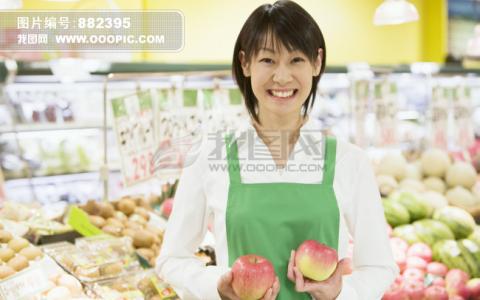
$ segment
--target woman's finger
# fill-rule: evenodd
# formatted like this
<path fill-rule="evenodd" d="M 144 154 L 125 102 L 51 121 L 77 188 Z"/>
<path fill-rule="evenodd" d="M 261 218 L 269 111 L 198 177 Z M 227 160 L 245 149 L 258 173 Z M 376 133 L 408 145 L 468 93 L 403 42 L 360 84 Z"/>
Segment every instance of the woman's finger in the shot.
<path fill-rule="evenodd" d="M 265 300 L 274 300 L 274 298 L 272 297 L 273 293 L 273 292 L 272 288 L 269 288 L 262 299 Z"/>
<path fill-rule="evenodd" d="M 290 259 L 288 265 L 287 278 L 294 282 L 295 282 L 294 271 L 293 273 L 294 263 L 294 256 L 295 252 L 293 249 L 291 252 Z"/>
<path fill-rule="evenodd" d="M 300 272 L 297 267 L 294 267 L 295 281 L 295 288 L 297 292 L 304 292 L 305 290 L 305 283 L 303 277 L 303 276 Z"/>
<path fill-rule="evenodd" d="M 277 299 L 276 298 L 278 294 L 280 289 L 280 285 L 278 277 L 277 276 L 273 286 L 273 297 L 274 295 L 273 299 Z"/>
<path fill-rule="evenodd" d="M 230 287 L 232 279 L 233 279 L 232 272 L 230 271 L 221 276 L 221 277 L 217 287 L 220 291 L 224 291 L 228 289 Z"/>
<path fill-rule="evenodd" d="M 344 275 L 348 275 L 352 273 L 352 263 L 350 258 L 343 258 L 339 263 L 339 271 L 342 276 Z"/>

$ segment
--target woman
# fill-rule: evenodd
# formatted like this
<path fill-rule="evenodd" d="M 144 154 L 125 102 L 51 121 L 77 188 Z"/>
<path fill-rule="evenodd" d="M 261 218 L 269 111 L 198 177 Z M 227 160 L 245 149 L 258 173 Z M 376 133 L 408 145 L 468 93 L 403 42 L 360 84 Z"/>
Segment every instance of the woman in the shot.
<path fill-rule="evenodd" d="M 291 1 L 277 1 L 273 5 L 267 4 L 260 6 L 249 16 L 236 41 L 233 59 L 233 75 L 243 95 L 251 120 L 234 134 L 219 135 L 203 140 L 199 156 L 184 170 L 175 197 L 175 202 L 156 267 L 161 274 L 177 291 L 182 299 L 239 299 L 231 287 L 232 277 L 230 267 L 239 256 L 252 253 L 266 257 L 273 263 L 277 277 L 275 284 L 265 293 L 264 299 L 329 299 L 362 300 L 379 299 L 397 275 L 398 270 L 391 253 L 379 194 L 368 158 L 363 151 L 353 145 L 323 136 L 307 114 L 314 103 L 317 85 L 325 67 L 326 50 L 322 33 L 314 20 L 303 8 Z M 322 282 L 314 282 L 303 278 L 294 263 L 294 251 L 304 240 L 314 239 L 336 249 L 341 259 L 333 276 Z M 216 242 L 217 266 L 206 266 L 193 255 L 206 233 L 208 221 L 212 215 L 214 222 L 213 230 Z M 346 257 L 350 236 L 354 241 L 352 274 Z"/>

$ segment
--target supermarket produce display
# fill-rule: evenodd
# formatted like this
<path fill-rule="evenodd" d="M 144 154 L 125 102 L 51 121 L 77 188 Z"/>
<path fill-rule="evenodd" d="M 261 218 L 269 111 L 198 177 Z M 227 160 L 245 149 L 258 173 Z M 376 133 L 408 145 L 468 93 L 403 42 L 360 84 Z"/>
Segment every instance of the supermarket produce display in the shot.
<path fill-rule="evenodd" d="M 377 177 L 386 219 L 392 229 L 390 240 L 395 260 L 401 270 L 401 274 L 382 299 L 477 299 L 480 295 L 478 284 L 480 273 L 480 246 L 478 239 L 479 225 L 476 224 L 474 216 L 478 218 L 480 201 L 475 187 L 478 181 L 478 174 L 472 162 L 465 161 L 441 149 L 431 148 L 420 154 L 416 160 L 408 160 L 400 153 L 389 153 L 381 158 L 377 167 Z"/>

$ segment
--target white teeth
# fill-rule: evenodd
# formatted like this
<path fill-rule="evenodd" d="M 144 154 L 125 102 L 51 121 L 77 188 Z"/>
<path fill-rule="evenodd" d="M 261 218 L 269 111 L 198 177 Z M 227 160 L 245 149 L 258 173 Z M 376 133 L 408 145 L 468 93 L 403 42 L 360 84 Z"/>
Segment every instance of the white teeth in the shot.
<path fill-rule="evenodd" d="M 272 95 L 276 96 L 274 97 L 279 97 L 284 98 L 291 97 L 293 95 L 294 91 L 295 90 L 283 91 L 277 91 L 271 90 Z"/>

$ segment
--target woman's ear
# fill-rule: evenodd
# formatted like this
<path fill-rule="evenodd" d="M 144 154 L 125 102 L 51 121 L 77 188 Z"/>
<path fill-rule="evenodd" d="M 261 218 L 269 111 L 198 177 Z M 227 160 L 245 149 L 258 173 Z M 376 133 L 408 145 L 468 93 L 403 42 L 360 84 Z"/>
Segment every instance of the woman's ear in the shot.
<path fill-rule="evenodd" d="M 315 77 L 320 75 L 320 73 L 322 65 L 323 53 L 323 49 L 321 48 L 319 48 L 317 57 L 315 61 L 314 68 L 314 75 Z"/>
<path fill-rule="evenodd" d="M 245 53 L 242 49 L 239 54 L 239 57 L 240 61 L 244 76 L 246 77 L 250 77 L 250 66 L 248 62 L 247 63 Z"/>

